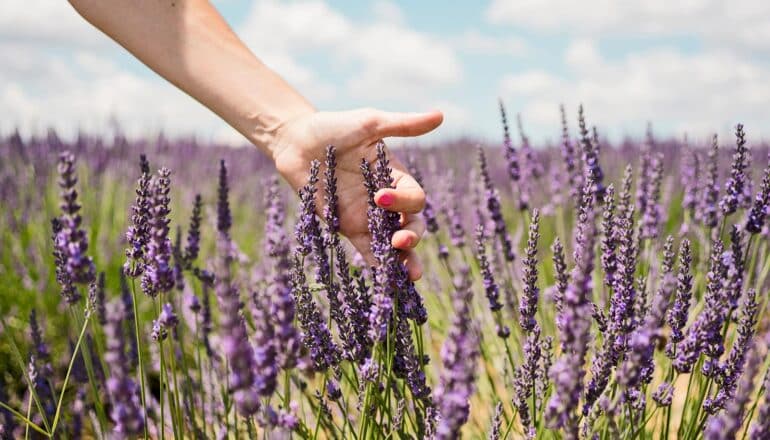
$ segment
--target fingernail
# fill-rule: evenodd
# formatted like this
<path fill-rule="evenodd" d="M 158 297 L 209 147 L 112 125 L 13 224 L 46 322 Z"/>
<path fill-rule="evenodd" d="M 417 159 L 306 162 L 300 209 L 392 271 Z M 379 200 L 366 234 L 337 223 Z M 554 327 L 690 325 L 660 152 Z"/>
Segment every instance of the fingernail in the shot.
<path fill-rule="evenodd" d="M 394 199 L 393 195 L 389 193 L 384 193 L 378 200 L 378 204 L 384 207 L 387 207 L 393 204 Z"/>

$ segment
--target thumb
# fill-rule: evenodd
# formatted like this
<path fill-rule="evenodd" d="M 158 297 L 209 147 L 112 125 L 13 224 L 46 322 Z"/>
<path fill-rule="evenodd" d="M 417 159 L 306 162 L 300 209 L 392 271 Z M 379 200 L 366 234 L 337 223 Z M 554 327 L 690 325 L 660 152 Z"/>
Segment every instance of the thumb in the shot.
<path fill-rule="evenodd" d="M 431 111 L 423 113 L 406 113 L 384 112 L 378 112 L 376 116 L 377 122 L 376 135 L 381 138 L 390 137 L 411 137 L 425 134 L 437 128 L 443 121 L 443 113 L 439 111 Z"/>

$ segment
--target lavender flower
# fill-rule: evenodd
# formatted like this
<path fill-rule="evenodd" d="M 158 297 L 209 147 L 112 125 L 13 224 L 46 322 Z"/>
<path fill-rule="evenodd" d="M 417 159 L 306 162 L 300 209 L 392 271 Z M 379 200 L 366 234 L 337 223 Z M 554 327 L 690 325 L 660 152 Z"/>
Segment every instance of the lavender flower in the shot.
<path fill-rule="evenodd" d="M 499 196 L 493 184 L 490 176 L 484 151 L 479 146 L 478 151 L 478 158 L 482 180 L 483 180 L 486 193 L 486 198 L 487 208 L 490 215 L 495 226 L 495 234 L 498 238 L 500 244 L 506 261 L 513 261 L 515 257 L 512 244 L 510 239 L 502 212 Z"/>
<path fill-rule="evenodd" d="M 728 216 L 736 211 L 743 202 L 747 181 L 746 170 L 749 165 L 749 153 L 746 145 L 745 134 L 742 124 L 738 124 L 736 128 L 736 134 L 737 142 L 732 164 L 730 176 L 725 184 L 725 193 L 720 202 L 720 207 L 724 215 Z"/>
<path fill-rule="evenodd" d="M 490 310 L 494 312 L 499 310 L 503 307 L 499 299 L 499 288 L 495 280 L 493 272 L 486 254 L 486 247 L 484 241 L 484 229 L 483 225 L 478 225 L 476 231 L 476 257 L 479 265 L 486 296 L 489 302 Z"/>
<path fill-rule="evenodd" d="M 617 259 L 616 255 L 617 241 L 617 235 L 615 232 L 615 220 L 614 218 L 615 212 L 614 185 L 610 184 L 606 189 L 603 207 L 601 227 L 602 234 L 601 247 L 601 260 L 602 268 L 605 274 L 605 281 L 608 287 L 612 287 L 614 283 L 614 278 L 617 267 Z"/>
<path fill-rule="evenodd" d="M 539 327 L 535 327 L 528 335 L 524 347 L 524 361 L 516 370 L 514 374 L 514 395 L 513 402 L 517 409 L 526 434 L 529 439 L 534 437 L 534 427 L 531 420 L 532 414 L 537 412 L 537 407 L 529 408 L 529 403 L 536 389 L 536 383 L 541 380 L 545 373 L 540 367 L 543 356 L 540 340 L 540 331 Z"/>
<path fill-rule="evenodd" d="M 520 113 L 517 116 L 517 126 L 521 140 L 521 146 L 520 151 L 521 155 L 521 178 L 519 188 L 519 202 L 518 206 L 520 210 L 525 210 L 529 208 L 532 196 L 532 185 L 536 179 L 539 179 L 544 173 L 542 167 L 535 157 L 534 152 L 529 143 L 529 139 L 524 132 Z"/>
<path fill-rule="evenodd" d="M 80 214 L 80 206 L 77 201 L 78 195 L 76 188 L 77 180 L 74 155 L 69 152 L 65 152 L 60 155 L 58 164 L 60 195 L 61 199 L 60 208 L 63 214 L 58 218 L 59 224 L 54 239 L 54 246 L 60 260 L 61 268 L 71 282 L 88 284 L 95 279 L 95 268 L 91 257 L 87 255 L 88 247 L 88 240 L 86 232 L 82 227 L 82 218 Z M 69 286 L 61 285 L 65 294 L 65 301 L 72 305 L 80 297 L 72 294 Z"/>
<path fill-rule="evenodd" d="M 301 343 L 299 335 L 293 323 L 295 316 L 295 306 L 291 291 L 291 276 L 290 247 L 285 232 L 285 208 L 279 193 L 277 178 L 273 178 L 268 186 L 265 232 L 266 251 L 272 260 L 274 269 L 272 279 L 267 291 L 270 305 L 270 316 L 275 326 L 276 339 L 281 341 L 277 356 L 281 368 L 290 368 L 296 365 Z"/>
<path fill-rule="evenodd" d="M 433 201 L 430 194 L 426 194 L 425 203 L 422 214 L 426 224 L 426 229 L 430 234 L 435 234 L 439 231 L 439 226 Z M 421 187 L 425 187 L 422 173 L 417 165 L 415 159 L 411 154 L 407 158 L 407 165 L 410 173 Z"/>
<path fill-rule="evenodd" d="M 144 155 L 140 155 L 140 162 L 141 176 L 137 183 L 135 203 L 131 207 L 131 214 L 129 218 L 131 224 L 126 233 L 126 239 L 130 246 L 125 251 L 127 258 L 123 268 L 125 274 L 130 277 L 135 278 L 142 274 L 144 270 L 144 257 L 146 250 L 146 246 L 149 239 L 149 224 L 152 196 L 150 187 L 151 183 L 151 175 L 149 170 L 149 166 Z"/>
<path fill-rule="evenodd" d="M 662 382 L 653 394 L 652 399 L 656 402 L 658 406 L 663 407 L 667 407 L 671 405 L 673 398 L 674 386 L 667 382 Z"/>
<path fill-rule="evenodd" d="M 766 373 L 761 387 L 765 390 L 764 396 L 759 404 L 759 412 L 751 429 L 750 440 L 762 440 L 768 438 L 770 435 L 770 395 L 767 391 L 770 387 L 770 373 Z"/>
<path fill-rule="evenodd" d="M 399 317 L 398 321 L 396 325 L 394 367 L 394 374 L 398 377 L 404 378 L 414 398 L 423 400 L 429 403 L 431 390 L 426 381 L 426 376 L 422 368 L 422 363 L 415 352 L 414 345 L 412 339 L 412 332 L 408 322 L 404 317 Z"/>
<path fill-rule="evenodd" d="M 200 250 L 200 229 L 202 217 L 202 199 L 200 194 L 196 194 L 195 197 L 187 238 L 186 246 L 184 252 L 184 260 L 186 268 L 190 268 L 197 258 Z"/>
<path fill-rule="evenodd" d="M 89 285 L 89 303 L 92 304 L 95 310 L 97 319 L 100 325 L 104 326 L 106 322 L 105 309 L 105 275 L 103 271 L 98 274 L 97 280 L 93 282 Z"/>
<path fill-rule="evenodd" d="M 478 347 L 478 341 L 473 323 L 469 304 L 472 294 L 470 283 L 466 269 L 455 280 L 456 291 L 453 298 L 453 304 L 455 312 L 447 337 L 441 349 L 441 355 L 444 366 L 436 392 L 435 400 L 440 416 L 436 430 L 436 438 L 440 440 L 458 438 L 461 427 L 467 421 L 470 410 L 469 400 L 474 390 L 476 360 L 479 354 Z"/>
<path fill-rule="evenodd" d="M 697 207 L 699 194 L 700 161 L 699 156 L 696 150 L 687 148 L 689 153 L 685 160 L 682 160 L 680 173 L 681 177 L 681 183 L 684 190 L 684 194 L 682 202 L 683 208 L 687 210 L 691 216 L 695 216 L 695 211 Z"/>
<path fill-rule="evenodd" d="M 217 231 L 221 234 L 225 234 L 229 239 L 229 234 L 232 223 L 232 217 L 228 197 L 229 191 L 227 167 L 224 160 L 220 160 L 219 177 L 217 192 Z"/>
<path fill-rule="evenodd" d="M 533 331 L 537 324 L 535 317 L 539 296 L 539 289 L 537 285 L 538 272 L 537 267 L 537 248 L 539 236 L 539 212 L 536 208 L 532 213 L 526 250 L 526 255 L 523 261 L 523 293 L 519 308 L 519 321 L 522 328 L 525 332 L 529 333 Z"/>
<path fill-rule="evenodd" d="M 690 243 L 688 239 L 683 239 L 680 245 L 678 274 L 675 298 L 672 306 L 667 315 L 666 320 L 671 329 L 671 333 L 666 348 L 666 355 L 671 359 L 676 358 L 677 346 L 684 339 L 684 335 L 683 331 L 686 324 L 692 295 L 693 281 L 693 277 L 691 271 L 692 257 Z"/>
<path fill-rule="evenodd" d="M 756 195 L 755 199 L 746 221 L 745 230 L 751 234 L 756 234 L 761 232 L 765 224 L 768 207 L 770 204 L 770 164 L 769 163 L 764 172 L 760 190 Z"/>
<path fill-rule="evenodd" d="M 178 323 L 178 316 L 174 313 L 172 305 L 169 303 L 165 303 L 162 307 L 161 312 L 158 317 L 158 319 L 153 321 L 152 339 L 156 341 L 164 340 L 167 336 L 169 331 L 173 331 Z"/>
<path fill-rule="evenodd" d="M 172 248 L 169 236 L 169 229 L 170 199 L 169 195 L 170 189 L 170 170 L 163 168 L 158 173 L 157 178 L 152 181 L 150 189 L 152 195 L 150 212 L 147 249 L 145 257 L 146 265 L 142 279 L 142 290 L 149 296 L 154 297 L 163 292 L 168 292 L 174 287 L 175 279 L 173 268 L 170 262 L 172 254 Z"/>
<path fill-rule="evenodd" d="M 261 396 L 269 398 L 275 390 L 277 383 L 278 368 L 277 357 L 277 349 L 284 342 L 276 338 L 274 325 L 271 316 L 270 298 L 256 291 L 252 296 L 252 315 L 255 327 L 254 334 L 254 362 L 256 374 L 255 383 L 255 390 Z"/>
<path fill-rule="evenodd" d="M 653 300 L 652 308 L 644 322 L 631 336 L 628 343 L 628 349 L 624 363 L 618 368 L 617 377 L 617 382 L 627 390 L 634 390 L 641 391 L 641 387 L 650 383 L 654 369 L 654 354 L 655 348 L 662 337 L 662 324 L 675 287 L 674 277 L 669 273 L 664 273 L 663 278 Z"/>
<path fill-rule="evenodd" d="M 640 225 L 640 239 L 650 239 L 657 238 L 661 214 L 661 209 L 659 201 L 660 197 L 660 189 L 663 172 L 663 163 L 662 154 L 657 154 L 652 159 L 650 169 L 650 175 L 647 180 L 647 185 L 644 189 Z"/>
<path fill-rule="evenodd" d="M 495 414 L 492 420 L 490 431 L 488 438 L 490 440 L 500 440 L 502 434 L 501 427 L 502 429 L 503 409 L 502 402 L 498 402 L 495 407 Z"/>
<path fill-rule="evenodd" d="M 708 440 L 722 440 L 735 439 L 743 425 L 746 407 L 751 401 L 754 388 L 754 379 L 761 365 L 763 364 L 762 359 L 754 349 L 748 359 L 745 372 L 740 377 L 740 383 L 734 399 L 728 405 L 724 412 L 712 418 L 709 422 L 704 431 L 704 438 Z M 752 433 L 752 438 L 754 439 L 762 437 L 756 437 L 758 431 L 755 429 Z M 760 414 L 759 423 L 765 423 Z"/>
<path fill-rule="evenodd" d="M 295 256 L 292 266 L 292 290 L 297 308 L 297 318 L 303 333 L 302 341 L 309 352 L 315 371 L 324 371 L 330 367 L 338 364 L 340 359 L 339 349 L 334 342 L 330 331 L 319 311 L 307 285 L 303 268 L 299 258 Z"/>
<path fill-rule="evenodd" d="M 689 328 L 685 338 L 679 346 L 677 356 L 673 362 L 674 368 L 681 373 L 686 373 L 691 371 L 694 363 L 703 352 L 711 358 L 704 363 L 704 373 L 708 376 L 714 375 L 716 371 L 708 371 L 708 367 L 712 367 L 724 350 L 721 332 L 722 326 L 727 312 L 722 295 L 722 283 L 725 273 L 725 269 L 722 258 L 723 246 L 719 240 L 712 242 L 709 271 L 707 275 L 707 281 L 704 310 L 698 316 Z"/>
<path fill-rule="evenodd" d="M 561 151 L 566 174 L 569 177 L 567 181 L 569 190 L 569 195 L 574 198 L 578 196 L 579 191 L 582 184 L 582 178 L 580 169 L 579 158 L 576 153 L 575 147 L 570 138 L 565 109 L 562 103 L 560 106 L 562 129 L 562 138 Z"/>
<path fill-rule="evenodd" d="M 715 134 L 712 139 L 712 146 L 708 154 L 708 159 L 706 173 L 702 186 L 700 190 L 701 198 L 699 209 L 697 216 L 698 220 L 705 226 L 709 228 L 713 228 L 717 226 L 718 219 L 717 216 L 717 205 L 719 194 L 719 189 L 717 184 L 718 174 L 718 140 Z"/>
<path fill-rule="evenodd" d="M 123 321 L 125 314 L 123 303 L 117 302 L 110 302 L 106 307 L 107 322 L 104 328 L 106 344 L 106 351 L 104 357 L 105 362 L 110 372 L 110 376 L 106 383 L 107 392 L 112 405 L 110 416 L 115 425 L 113 432 L 115 438 L 130 438 L 141 433 L 144 428 L 144 420 L 139 400 L 139 390 L 137 384 L 132 380 L 127 367 L 129 363 L 125 353 Z"/>
<path fill-rule="evenodd" d="M 587 181 L 592 182 L 593 186 L 589 189 L 594 193 L 597 201 L 601 201 L 603 197 L 605 189 L 603 185 L 603 172 L 599 163 L 597 147 L 589 137 L 582 104 L 579 107 L 579 127 L 581 139 L 580 138 L 585 169 L 584 173 Z"/>
<path fill-rule="evenodd" d="M 444 203 L 444 212 L 449 224 L 449 233 L 452 246 L 458 248 L 463 248 L 465 245 L 465 231 L 462 220 L 461 210 L 459 204 L 460 195 L 457 190 L 456 185 L 449 184 L 447 190 L 447 192 Z M 449 182 L 454 182 L 454 173 L 450 171 Z"/>
<path fill-rule="evenodd" d="M 514 182 L 518 182 L 520 179 L 520 172 L 517 154 L 516 150 L 511 140 L 507 119 L 506 112 L 503 102 L 500 99 L 499 106 L 504 133 L 503 145 L 505 157 L 507 164 L 507 169 L 510 179 Z"/>
<path fill-rule="evenodd" d="M 557 236 L 552 246 L 554 272 L 556 280 L 555 290 L 553 299 L 557 314 L 561 314 L 563 307 L 563 299 L 568 286 L 568 278 L 567 267 L 565 262 L 564 251 L 563 247 L 559 238 Z M 557 325 L 561 329 L 558 319 L 557 320 Z"/>
<path fill-rule="evenodd" d="M 756 301 L 756 293 L 752 288 L 746 292 L 746 296 L 738 323 L 737 331 L 738 335 L 725 362 L 720 368 L 721 374 L 717 376 L 716 381 L 720 387 L 715 396 L 707 398 L 704 402 L 704 408 L 708 413 L 713 414 L 718 410 L 724 408 L 727 403 L 733 399 L 739 380 L 744 368 L 748 351 L 753 344 L 753 340 L 757 318 L 758 305 Z"/>
<path fill-rule="evenodd" d="M 338 243 L 334 252 L 337 256 L 337 273 L 340 281 L 341 309 L 346 325 L 347 332 L 342 341 L 344 358 L 361 362 L 370 355 L 371 341 L 369 337 L 369 330 L 368 313 L 371 307 L 371 303 L 365 283 L 361 281 L 357 286 L 351 276 L 350 269 L 347 261 L 344 248 Z"/>
<path fill-rule="evenodd" d="M 66 304 L 75 304 L 80 300 L 81 296 L 68 271 L 66 265 L 66 255 L 63 249 L 59 249 L 56 245 L 57 236 L 62 229 L 62 223 L 57 217 L 51 220 L 52 232 L 52 239 L 54 243 L 54 248 L 53 253 L 55 269 L 56 279 L 61 289 L 60 293 Z"/>
<path fill-rule="evenodd" d="M 596 231 L 594 201 L 594 193 L 591 189 L 597 188 L 596 183 L 591 180 L 590 176 L 585 185 L 575 234 L 578 247 L 576 251 L 576 265 L 571 274 L 571 280 L 564 296 L 564 306 L 558 318 L 562 329 L 560 337 L 564 351 L 561 356 L 551 368 L 550 375 L 554 385 L 554 393 L 546 406 L 545 417 L 549 427 L 565 429 L 566 438 L 577 438 L 579 428 L 575 414 L 580 398 L 584 373 L 582 368 L 588 348 L 591 319 L 590 293 L 593 288 L 592 274 L 594 266 Z"/>
<path fill-rule="evenodd" d="M 217 268 L 215 288 L 220 314 L 221 345 L 229 368 L 227 383 L 238 413 L 244 416 L 250 416 L 257 412 L 260 406 L 255 387 L 255 361 L 254 352 L 249 342 L 246 327 L 240 312 L 242 305 L 238 291 L 233 282 L 230 268 L 233 257 L 229 231 L 231 224 L 231 217 L 228 196 L 227 170 L 224 161 L 221 161 L 218 189 L 217 224 L 218 233 L 217 244 Z M 206 296 L 204 296 L 204 311 L 207 304 Z"/>

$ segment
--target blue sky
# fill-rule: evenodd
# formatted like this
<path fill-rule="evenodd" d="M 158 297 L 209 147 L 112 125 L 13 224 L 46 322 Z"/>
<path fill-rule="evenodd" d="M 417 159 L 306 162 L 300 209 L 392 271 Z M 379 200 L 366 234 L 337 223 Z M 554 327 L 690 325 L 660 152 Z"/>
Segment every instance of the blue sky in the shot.
<path fill-rule="evenodd" d="M 223 0 L 213 2 L 255 53 L 311 99 L 319 109 L 332 110 L 366 106 L 408 111 L 436 108 L 446 111 L 446 124 L 424 142 L 437 142 L 463 134 L 497 141 L 501 138 L 496 99 L 502 98 L 511 113 L 521 112 L 530 137 L 540 142 L 559 137 L 558 103 L 566 103 L 573 127 L 576 106 L 584 102 L 590 122 L 609 138 L 642 134 L 649 119 L 659 135 L 705 138 L 712 132 L 729 133 L 737 122 L 745 123 L 750 137 L 767 138 L 770 112 L 770 2 L 755 0 L 693 0 L 672 6 L 668 1 L 624 2 L 608 0 L 490 0 L 486 2 L 279 0 Z M 194 134 L 202 138 L 238 143 L 242 140 L 213 115 L 163 81 L 82 20 L 67 3 L 44 0 L 6 0 L 0 4 L 0 56 L 6 61 L 0 69 L 0 131 L 19 124 L 27 133 L 53 126 L 67 134 L 77 130 L 108 131 L 115 119 L 132 135 L 151 134 L 161 129 L 173 135 Z"/>

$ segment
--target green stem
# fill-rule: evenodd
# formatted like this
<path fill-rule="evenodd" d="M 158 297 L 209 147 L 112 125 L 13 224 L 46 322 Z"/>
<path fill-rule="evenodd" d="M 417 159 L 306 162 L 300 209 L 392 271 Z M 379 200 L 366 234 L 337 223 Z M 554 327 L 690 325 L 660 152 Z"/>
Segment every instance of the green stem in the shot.
<path fill-rule="evenodd" d="M 90 319 L 90 313 L 86 313 L 84 322 L 75 346 L 72 357 L 69 363 L 67 371 L 62 387 L 57 405 L 56 411 L 51 429 L 51 437 L 55 434 L 61 414 L 61 408 L 74 363 L 78 353 Z"/>
<path fill-rule="evenodd" d="M 0 401 L 0 407 L 12 413 L 16 417 L 23 421 L 26 425 L 26 429 L 31 428 L 40 433 L 50 438 L 51 436 L 48 432 L 30 420 L 29 416 L 26 417 L 11 407 Z M 28 414 L 30 413 L 32 400 L 31 397 L 28 401 Z"/>
<path fill-rule="evenodd" d="M 142 346 L 139 325 L 139 319 L 137 299 L 135 284 L 135 279 L 131 277 L 131 288 L 134 323 L 135 339 L 137 347 L 137 364 L 140 386 L 140 395 L 144 419 L 144 440 L 148 440 L 148 414 L 146 402 L 145 380 L 142 356 Z"/>

